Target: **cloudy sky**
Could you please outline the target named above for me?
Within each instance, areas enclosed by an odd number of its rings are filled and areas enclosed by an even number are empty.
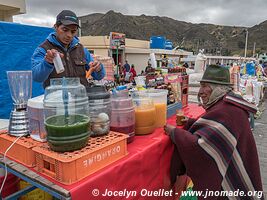
[[[195,23],[209,23],[221,25],[240,26],[245,26],[250,27],[267,20],[267,0],[26,0],[26,14],[18,15],[14,17],[14,22],[33,25],[46,26],[51,27],[55,22],[55,17],[62,9],[69,9],[75,12],[78,16],[82,16],[93,13],[105,13],[110,10],[127,15],[141,15],[141,14],[157,16],[166,16],[177,20]]]

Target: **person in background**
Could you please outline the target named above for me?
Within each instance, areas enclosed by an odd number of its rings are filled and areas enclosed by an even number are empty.
[[[151,63],[149,61],[146,68],[145,67],[145,72],[146,74],[150,72],[152,68]]]
[[[189,66],[187,62],[186,62],[182,65],[184,66],[182,67],[189,68]]]
[[[189,68],[190,69],[194,69],[195,64],[193,62]]]
[[[263,77],[265,73],[264,72],[264,68],[263,70],[262,64],[260,61],[259,64],[256,64],[256,75],[259,79],[262,75]]]
[[[143,76],[145,75],[144,69],[143,71],[142,69],[140,75]]]
[[[130,73],[131,73],[133,78],[137,76],[137,73],[136,73],[134,64],[131,65]]]
[[[205,71],[200,84],[200,89],[198,94],[202,105],[206,111],[198,120],[189,119],[183,130],[170,125],[165,125],[165,131],[170,137],[175,146],[171,164],[171,175],[172,183],[174,183],[178,175],[186,174],[192,179],[194,186],[193,190],[200,191],[243,191],[244,193],[257,191],[252,199],[259,199],[263,198],[260,172],[258,156],[256,146],[253,135],[251,131],[248,118],[250,112],[255,113],[257,109],[254,105],[247,102],[240,96],[238,96],[232,92],[229,70],[227,68],[216,65],[210,65]],[[216,196],[217,199],[229,199],[225,196]],[[243,199],[240,195],[237,199]],[[215,197],[210,197],[207,199],[214,199]]]
[[[262,64],[263,68],[263,75],[267,77],[267,62],[265,62]]]
[[[124,67],[127,73],[128,72],[130,71],[130,65],[129,65],[127,60],[126,59],[124,66]]]
[[[88,87],[88,82],[86,78],[86,71],[91,68],[92,75],[93,79],[100,80],[105,77],[105,70],[103,66],[100,62],[95,62],[94,60],[86,48],[84,48],[82,44],[79,43],[79,39],[76,37],[79,26],[78,18],[75,13],[69,10],[64,10],[57,15],[56,22],[54,26],[55,32],[51,33],[47,38],[40,46],[36,48],[31,58],[32,66],[33,80],[39,82],[43,82],[43,87],[50,85],[50,78],[72,77],[76,77],[80,78],[80,83]],[[64,72],[57,74],[53,62],[53,60],[58,52],[59,53],[63,63],[64,67]]]
[[[124,67],[125,66],[120,65],[122,64],[120,62],[118,66],[119,68],[119,83],[125,84],[123,83],[125,83],[125,79],[126,71]]]

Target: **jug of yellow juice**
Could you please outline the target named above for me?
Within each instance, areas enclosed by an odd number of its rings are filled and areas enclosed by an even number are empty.
[[[167,114],[167,97],[168,91],[163,89],[151,89],[147,90],[148,95],[153,101],[155,106],[156,112],[156,116],[155,127],[162,127],[166,124]]]
[[[147,94],[143,93],[135,93],[133,96],[133,101],[135,108],[135,134],[138,135],[143,135],[152,133],[155,129],[156,115],[156,109],[154,104],[151,98],[149,98]]]

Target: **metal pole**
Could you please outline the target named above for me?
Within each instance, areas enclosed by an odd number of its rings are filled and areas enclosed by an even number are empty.
[[[253,51],[253,58],[255,56],[255,52],[256,42],[254,42]]]
[[[81,27],[82,29],[81,24],[81,20],[79,18],[79,24],[80,28],[78,30],[78,37],[81,37],[82,36],[82,32],[81,34],[82,30]]]
[[[248,30],[246,28],[246,37],[245,46],[245,50],[244,57],[246,58],[247,53],[247,49],[248,37]]]
[[[119,69],[118,56],[118,48],[119,46],[117,42],[116,47],[116,56],[117,70],[117,75],[119,75]]]

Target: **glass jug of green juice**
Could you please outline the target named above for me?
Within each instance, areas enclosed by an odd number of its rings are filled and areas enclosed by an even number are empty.
[[[45,89],[44,102],[45,127],[47,132],[47,140],[51,150],[59,152],[74,151],[83,148],[87,143],[89,138],[90,128],[89,108],[88,99],[85,87],[80,84],[79,78],[63,78],[50,79],[50,85]]]

